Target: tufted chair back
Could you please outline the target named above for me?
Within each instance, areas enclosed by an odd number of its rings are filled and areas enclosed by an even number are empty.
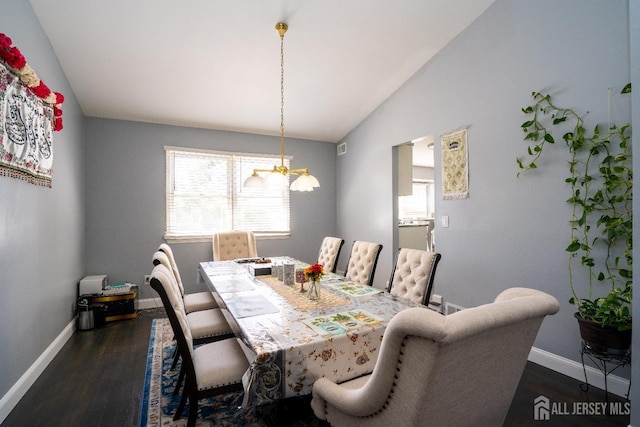
[[[322,242],[318,257],[318,263],[323,265],[325,271],[331,272],[335,272],[336,270],[338,258],[342,247],[345,240],[334,237],[325,237]]]
[[[218,261],[233,260],[239,258],[253,258],[258,256],[257,253],[255,237],[252,231],[230,231],[217,233],[213,235],[213,260]]]
[[[435,273],[437,265],[442,256],[438,253],[415,249],[401,248],[398,252],[394,266],[392,270],[387,291],[394,295],[425,305],[428,305],[432,291]]]
[[[529,353],[545,316],[557,313],[560,307],[556,298],[537,290],[522,288],[511,288],[502,292],[493,303],[467,309],[445,316],[423,307],[408,308],[397,314],[387,325],[373,373],[339,385],[326,378],[319,378],[313,385],[311,406],[316,416],[335,427],[438,426],[502,426],[526,364]]]
[[[360,241],[354,241],[348,262],[345,277],[352,281],[371,286],[373,282],[376,267],[379,255],[382,248],[382,244]]]

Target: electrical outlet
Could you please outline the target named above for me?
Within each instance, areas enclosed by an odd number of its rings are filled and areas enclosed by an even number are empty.
[[[447,302],[445,304],[445,314],[448,315],[455,313],[464,309],[464,307],[454,304]]]
[[[151,276],[149,275],[145,275],[144,278],[144,284],[146,285],[150,285]]]

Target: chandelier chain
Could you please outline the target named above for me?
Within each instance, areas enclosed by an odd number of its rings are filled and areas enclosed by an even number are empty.
[[[281,70],[280,81],[280,90],[281,106],[280,113],[281,117],[280,128],[281,157],[281,165],[284,166],[284,33],[281,33],[280,38],[281,38],[280,51],[281,61],[280,66]]]
[[[264,188],[265,187],[270,188],[283,185],[288,183],[288,176],[293,175],[298,175],[289,188],[291,191],[313,191],[314,188],[319,187],[319,182],[314,176],[310,174],[308,168],[289,168],[285,166],[284,157],[284,35],[288,28],[287,24],[283,22],[278,22],[275,27],[281,38],[280,49],[280,55],[281,59],[280,66],[280,127],[281,162],[280,166],[274,165],[273,170],[254,168],[252,175],[245,180],[243,187],[251,188],[256,187]],[[263,179],[258,173],[268,173]]]

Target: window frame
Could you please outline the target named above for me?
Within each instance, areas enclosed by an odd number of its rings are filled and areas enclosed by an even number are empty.
[[[435,200],[434,194],[435,188],[435,184],[434,180],[424,179],[412,179],[412,195],[406,196],[399,196],[398,203],[398,215],[399,219],[410,219],[414,220],[425,219],[431,219],[433,216],[435,208],[434,204]],[[416,197],[416,185],[424,188],[426,192],[425,196],[424,215],[407,215],[407,211],[405,210],[412,202],[407,201]]]
[[[281,156],[277,155],[237,152],[172,146],[164,146],[166,167],[165,172],[165,222],[164,239],[168,242],[178,243],[185,242],[210,242],[214,232],[230,230],[222,228],[192,233],[180,232],[178,225],[169,223],[174,220],[177,212],[174,183],[176,173],[175,166],[175,156],[193,156],[197,158],[200,153],[203,157],[203,161],[206,157],[224,159],[227,164],[225,173],[228,181],[226,188],[226,202],[231,229],[238,225],[238,210],[242,208],[236,203],[242,198],[254,198],[259,201],[261,197],[256,195],[256,190],[243,189],[242,185],[245,179],[250,175],[251,171],[243,170],[242,163],[249,164],[262,162],[270,166],[259,166],[260,169],[272,169],[273,165],[280,164]],[[291,214],[290,191],[288,186],[281,190],[282,209],[286,214],[281,224],[285,224],[284,230],[252,230],[257,238],[263,239],[274,238],[288,238],[291,234]],[[264,196],[268,200],[278,199],[277,192],[273,191]],[[292,156],[285,156],[284,160],[287,168],[292,160]],[[248,227],[241,227],[237,229],[251,229]],[[249,194],[253,191],[253,195]]]

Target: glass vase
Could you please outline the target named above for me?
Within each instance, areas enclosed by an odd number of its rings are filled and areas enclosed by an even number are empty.
[[[311,300],[318,300],[320,297],[319,285],[318,281],[311,281],[309,284],[308,294],[308,298]]]

